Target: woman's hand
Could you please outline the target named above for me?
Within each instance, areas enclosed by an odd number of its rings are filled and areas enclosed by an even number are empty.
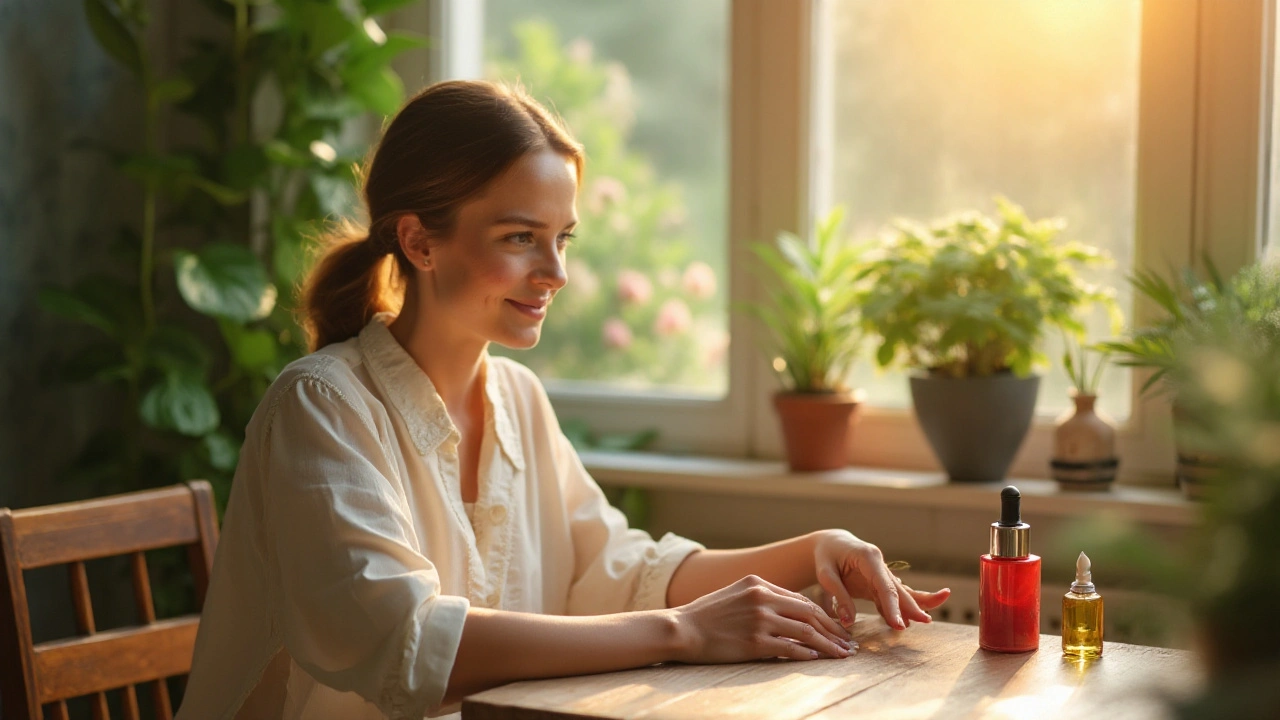
[[[753,575],[674,609],[681,638],[678,661],[703,664],[740,662],[777,657],[804,660],[826,657],[843,658],[856,652],[857,647],[848,633],[815,603],[802,595],[782,588]]]
[[[814,548],[817,580],[825,592],[837,605],[826,610],[846,627],[852,625],[854,618],[854,598],[871,599],[889,627],[904,630],[912,620],[927,623],[933,621],[927,611],[940,606],[949,596],[950,590],[945,588],[936,592],[917,591],[907,586],[889,570],[878,547],[861,540],[845,530],[829,530],[820,534]]]

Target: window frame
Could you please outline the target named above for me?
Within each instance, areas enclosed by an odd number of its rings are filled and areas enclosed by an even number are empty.
[[[1143,3],[1139,93],[1135,258],[1140,267],[1160,268],[1199,264],[1204,255],[1229,273],[1260,256],[1266,224],[1266,192],[1270,142],[1270,88],[1275,0],[1149,0]],[[731,0],[729,4],[729,207],[727,247],[730,304],[764,299],[764,289],[754,273],[750,244],[785,230],[807,236],[818,205],[820,163],[813,158],[813,100],[822,98],[818,87],[831,73],[822,61],[823,14],[834,0]],[[729,389],[722,399],[699,399],[677,394],[584,391],[549,383],[549,393],[559,417],[582,419],[600,433],[659,428],[655,450],[744,457],[780,458],[784,454],[771,396],[781,386],[760,349],[763,333],[743,312],[730,312]],[[483,33],[483,3],[475,0],[431,0],[411,18],[393,18],[399,26],[428,31],[438,40],[425,78],[475,77]],[[1118,451],[1122,458],[1120,483],[1171,485],[1174,457],[1168,399],[1156,395],[1137,397],[1143,376],[1135,378],[1132,417],[1118,429]],[[854,465],[934,471],[938,466],[911,411],[863,407],[849,458]],[[1044,477],[1051,450],[1054,421],[1038,416],[1010,472],[1011,476]],[[1156,308],[1135,297],[1135,321],[1155,317]],[[422,77],[421,67],[404,77]]]

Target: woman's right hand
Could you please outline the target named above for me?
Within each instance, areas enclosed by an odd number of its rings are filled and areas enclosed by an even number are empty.
[[[807,661],[821,657],[843,658],[857,652],[857,643],[852,641],[850,634],[815,603],[799,593],[782,588],[752,575],[673,610],[676,615],[681,639],[677,661],[700,664],[729,663],[779,657]]]

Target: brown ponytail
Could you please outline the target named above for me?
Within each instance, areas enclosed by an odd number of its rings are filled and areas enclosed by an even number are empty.
[[[409,101],[387,127],[366,169],[361,192],[370,222],[367,230],[344,220],[322,237],[323,253],[303,284],[301,309],[310,350],[354,337],[378,312],[399,312],[405,287],[414,272],[396,237],[396,221],[406,213],[413,213],[436,240],[451,235],[459,207],[526,153],[549,148],[574,161],[580,182],[584,163],[583,150],[558,120],[520,88],[479,81],[448,81],[430,86]]]

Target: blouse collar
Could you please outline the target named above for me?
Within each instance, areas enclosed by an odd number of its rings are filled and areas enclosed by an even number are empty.
[[[395,316],[390,313],[378,313],[361,331],[358,341],[361,354],[372,375],[404,420],[415,448],[423,455],[431,453],[452,434],[457,432],[443,400],[426,374],[392,335],[387,325]],[[496,436],[502,452],[518,470],[524,470],[524,459],[513,421],[509,414],[504,389],[495,372],[487,350],[482,357],[485,387],[484,395],[489,415],[493,420]]]

